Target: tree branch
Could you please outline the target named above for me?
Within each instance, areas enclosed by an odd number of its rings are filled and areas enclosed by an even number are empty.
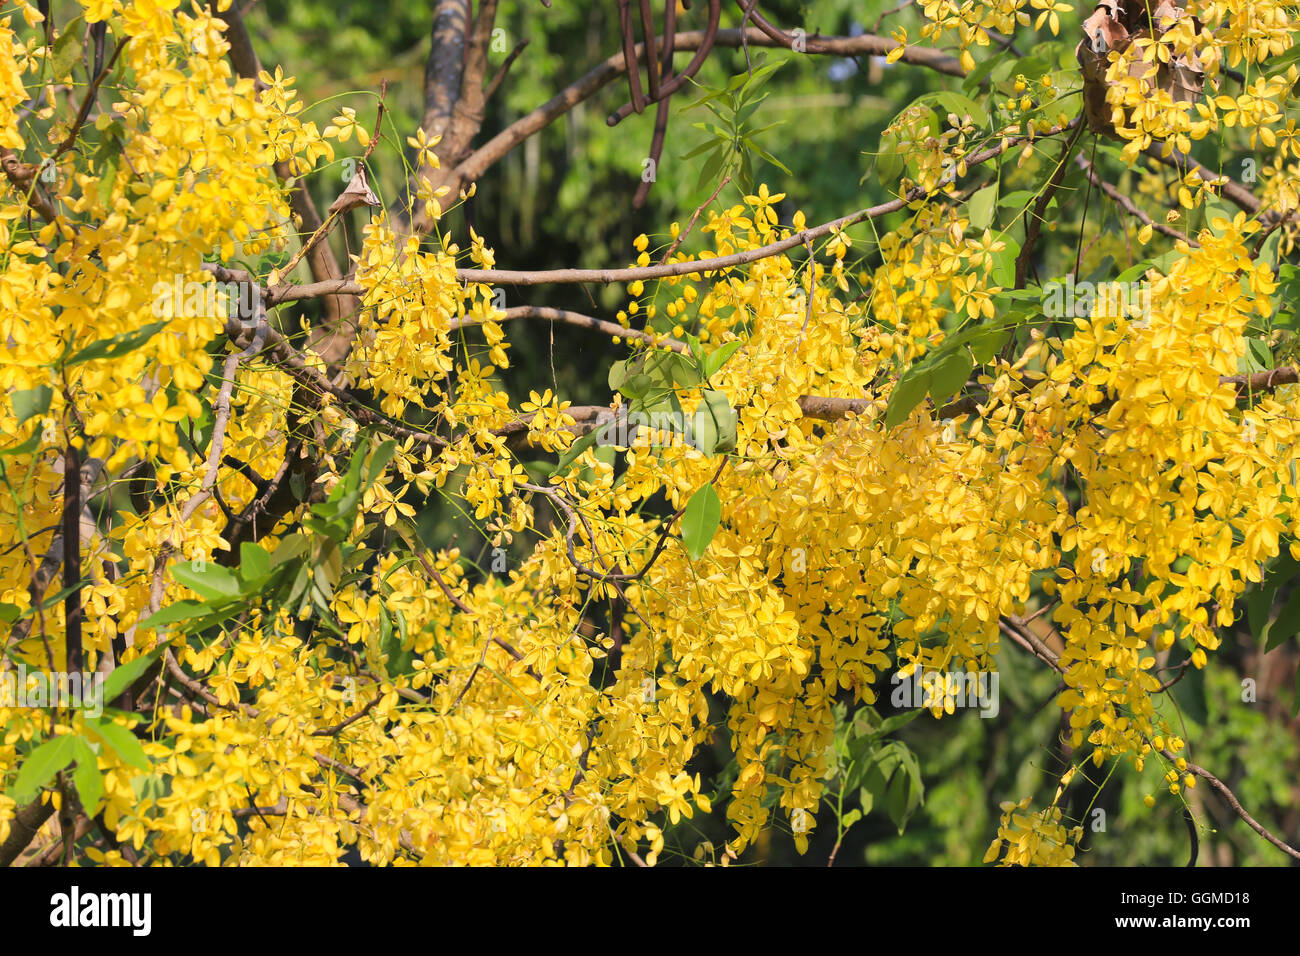
[[[213,13],[227,24],[225,37],[230,46],[231,63],[240,77],[252,80],[258,89],[265,87],[259,76],[262,68],[240,11],[233,2],[226,11],[218,11],[216,0],[211,0],[210,5]],[[295,184],[289,193],[290,208],[300,221],[302,231],[309,236],[319,233],[323,221],[303,181],[295,179]],[[313,247],[307,257],[308,267],[314,280],[318,282],[340,279],[344,273],[329,243],[319,243]],[[325,296],[323,325],[327,335],[343,326],[345,317],[356,310],[358,304],[350,294]],[[294,179],[295,174],[288,161],[279,161],[273,166],[280,180]],[[343,356],[328,356],[329,361],[338,361]]]
[[[1243,186],[1228,177],[1215,172],[1192,158],[1176,153],[1165,156],[1160,146],[1154,144],[1143,151],[1147,156],[1184,174],[1192,170],[1198,171],[1204,181],[1227,180],[1220,188],[1220,194],[1252,216],[1260,215],[1262,205],[1260,200]],[[1260,217],[1266,221],[1277,213],[1269,212]]]
[[[520,143],[596,93],[626,71],[624,54],[620,52],[611,56],[559,93],[497,134],[457,164],[442,181],[455,192],[479,178]],[[883,56],[897,48],[898,43],[891,38],[866,34],[855,37],[816,37],[818,52],[837,56],[852,57],[866,54]],[[958,60],[937,50],[920,47],[907,47],[900,61],[960,77],[965,75]],[[713,38],[713,46],[737,48],[747,43],[752,46],[772,48],[789,46],[755,28],[719,30]],[[674,36],[674,53],[696,52],[707,40],[707,31],[687,31]],[[634,57],[644,59],[644,44],[637,44]]]
[[[45,800],[43,796],[20,808],[11,822],[9,835],[0,847],[0,867],[9,867],[30,844],[40,829],[54,812],[53,802]]]
[[[603,320],[577,312],[555,308],[532,306],[519,306],[505,309],[504,314],[497,317],[497,321],[508,321],[518,319],[538,319],[590,329],[612,337],[641,342],[647,345],[665,347],[684,354],[687,349],[685,344],[674,339],[634,329],[626,328],[614,322]],[[465,319],[459,319],[451,322],[450,331],[473,327],[481,323]]]
[[[1151,216],[1136,206],[1132,199],[1101,178],[1090,160],[1081,153],[1075,156],[1075,161],[1085,172],[1091,182],[1130,216],[1137,219],[1145,225],[1150,225],[1156,231],[1168,237],[1186,242],[1189,246],[1199,248],[1200,243],[1181,232],[1163,223],[1155,221]]]
[[[627,282],[715,272],[774,256],[865,220],[876,218],[898,211],[913,203],[932,198],[942,190],[928,191],[919,186],[913,188],[904,196],[795,233],[779,241],[731,255],[698,260],[619,269],[567,269],[532,271],[457,269],[457,277],[463,282],[518,286],[555,284]],[[359,294],[364,291],[356,282],[346,281],[281,287],[268,299],[271,305],[342,291]],[[1029,140],[1030,136],[1011,137],[966,159],[968,168],[982,164]],[[1078,127],[1078,118],[1062,126],[1056,127],[1032,138],[1043,139]],[[220,274],[237,275],[231,269]]]

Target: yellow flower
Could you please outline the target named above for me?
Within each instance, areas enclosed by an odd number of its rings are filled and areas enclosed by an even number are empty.
[[[408,136],[406,142],[412,147],[416,149],[416,168],[440,168],[440,161],[435,151],[435,147],[440,143],[442,136],[436,136],[431,140],[427,140],[424,128],[418,128],[414,136]]]
[[[901,27],[891,33],[891,37],[897,41],[898,45],[886,55],[886,62],[892,64],[897,62],[905,54],[908,35],[906,29]]]
[[[341,143],[347,141],[355,134],[359,143],[364,147],[369,145],[370,137],[364,128],[357,122],[355,110],[350,107],[343,107],[340,112],[323,131],[322,136],[329,138],[335,138]]]
[[[1044,11],[1038,15],[1034,25],[1036,29],[1041,29],[1045,20],[1049,21],[1050,29],[1054,35],[1059,34],[1059,13],[1072,12],[1074,8],[1071,4],[1062,3],[1057,0],[1032,0],[1031,4],[1034,8]]]

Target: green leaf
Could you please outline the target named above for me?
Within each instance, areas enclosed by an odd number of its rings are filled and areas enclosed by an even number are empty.
[[[330,539],[321,542],[313,562],[313,566],[317,583],[323,593],[328,596],[333,594],[339,583],[342,573],[342,553],[338,543]]]
[[[693,126],[705,132],[712,134],[716,140],[720,140],[729,143],[733,137],[733,131],[730,129],[725,129],[713,123],[694,123]],[[725,119],[720,112],[719,117]]]
[[[1280,610],[1269,631],[1267,642],[1265,648],[1266,652],[1272,650],[1300,632],[1300,588],[1294,590]]]
[[[744,344],[738,340],[726,343],[713,352],[706,356],[704,363],[704,377],[707,382]]]
[[[60,35],[53,45],[51,61],[53,78],[57,81],[69,76],[82,55],[84,26],[83,17],[78,16],[67,23]]]
[[[122,143],[111,136],[103,141],[96,153],[97,162],[94,167],[98,173],[97,195],[101,204],[106,207],[110,205],[122,155]]]
[[[771,91],[767,91],[751,99],[746,99],[742,108],[737,113],[735,117],[735,123],[737,127],[743,131],[747,122],[754,116],[761,103],[769,97]]]
[[[1166,275],[1176,262],[1181,261],[1182,255],[1177,249],[1172,249],[1153,259],[1151,265],[1155,269],[1162,275]]]
[[[1300,562],[1290,556],[1289,550],[1284,548],[1281,552],[1269,565],[1261,581],[1253,586],[1246,598],[1247,621],[1251,634],[1261,640],[1267,640],[1271,632],[1271,610],[1279,589],[1288,582],[1300,577]]]
[[[978,128],[985,128],[989,126],[990,119],[986,110],[971,98],[956,92],[946,90],[928,94],[918,98],[917,102],[932,102],[939,106],[945,113],[954,113],[960,118],[969,114],[974,125]]]
[[[736,180],[739,187],[747,193],[754,189],[754,182],[751,153],[747,152],[740,152],[741,147],[737,146],[735,155],[739,157],[738,162],[733,155],[733,167],[736,171]]]
[[[209,607],[203,603],[191,600],[182,600],[159,610],[140,623],[140,628],[150,628],[155,629],[163,625],[187,620],[205,615],[209,611]]]
[[[661,356],[659,361],[662,365],[668,378],[667,386],[672,387],[680,386],[692,387],[704,384],[700,368],[685,356],[674,351],[663,351],[651,354]]]
[[[737,416],[726,394],[717,390],[707,389],[702,392],[702,400],[693,417],[692,439],[696,448],[706,455],[734,450],[737,437]]]
[[[993,266],[990,277],[997,285],[1007,289],[1012,288],[1015,284],[1015,264],[1021,248],[1018,242],[1008,236],[1003,238],[1006,247],[1000,252],[993,254]]]
[[[545,484],[551,472],[552,467],[551,463],[543,460],[531,460],[521,462],[533,483],[540,483]]]
[[[680,158],[683,160],[691,159],[709,149],[713,148],[717,148],[718,144],[716,138],[710,138],[689,151]]]
[[[721,170],[726,154],[726,145],[719,145],[711,155],[704,162],[696,189],[701,192],[706,185],[712,183]]]
[[[114,701],[140,678],[145,672],[168,648],[164,645],[115,668],[109,675],[104,686],[104,701]]]
[[[241,592],[238,580],[230,569],[214,563],[207,563],[198,566],[194,563],[179,563],[171,566],[171,574],[178,583],[193,590],[209,601],[219,601],[237,598]]]
[[[766,54],[759,53],[755,58],[755,63],[760,65],[755,65],[750,73],[742,74],[746,79],[742,87],[742,103],[748,95],[752,95],[751,87],[756,90],[762,88],[763,84],[771,74],[782,68],[788,60],[777,60],[773,62],[763,63]]]
[[[389,439],[380,444],[368,462],[365,488],[373,484],[380,478],[395,452],[396,444],[394,440]]]
[[[104,791],[102,778],[97,765],[96,753],[84,738],[76,737],[74,741],[74,754],[76,761],[76,767],[73,772],[73,781],[83,808],[89,816],[94,816]]]
[[[11,396],[13,412],[18,424],[22,424],[34,416],[43,415],[49,410],[53,394],[52,389],[44,384],[32,389],[14,392]]]
[[[889,133],[881,136],[879,143],[879,151],[876,155],[874,165],[877,180],[886,187],[896,187],[898,180],[904,169],[905,161],[899,149],[896,134]]]
[[[718,440],[718,431],[711,412],[706,403],[701,402],[692,419],[689,438],[694,447],[706,456],[713,456]]]
[[[984,364],[990,361],[1004,345],[1011,332],[1011,324],[1006,326],[994,327],[981,330],[970,338],[969,346],[976,362]]]
[[[551,472],[552,476],[559,475],[565,473],[571,464],[579,458],[585,450],[594,445],[599,438],[601,429],[597,429],[573,442],[568,449],[561,457],[559,461]]]
[[[1004,195],[999,199],[997,204],[999,208],[1008,207],[1016,209],[1018,215],[1029,207],[1037,199],[1037,193],[1029,190],[1015,190]]]
[[[930,390],[930,377],[927,371],[920,370],[915,366],[905,373],[891,393],[887,406],[885,420],[886,428],[891,429],[905,421]]]
[[[67,596],[81,589],[82,585],[78,583],[62,589],[54,594],[46,594],[38,605],[34,607],[30,607],[23,612],[21,616],[25,618],[35,616],[37,606],[43,610],[50,608],[62,603]]]
[[[107,721],[86,722],[86,727],[98,736],[125,762],[142,770],[148,771],[150,763],[138,739],[128,729]]]
[[[629,375],[628,367],[629,363],[625,360],[614,362],[611,367],[608,376],[607,382],[611,391],[621,391],[623,386]]]
[[[312,506],[312,514],[325,523],[316,529],[321,535],[339,541],[350,531],[353,517],[358,506],[364,489],[381,475],[392,455],[395,445],[391,439],[378,446],[366,466],[367,450],[365,443],[359,443],[351,458],[346,476],[334,486],[326,502]],[[365,466],[365,480],[363,484],[363,466]]]
[[[910,723],[924,712],[922,708],[913,708],[903,713],[892,716],[884,720],[874,732],[875,737],[882,738]]]
[[[383,659],[385,672],[391,678],[411,672],[415,656],[412,650],[407,649],[405,618],[400,611],[390,611],[381,602],[380,606],[381,620],[380,653]],[[392,627],[396,622],[397,628]]]
[[[678,387],[694,387],[704,383],[698,362],[671,350],[646,351],[626,362],[615,363],[609,375],[609,384],[630,399],[630,411],[642,411],[675,408],[671,400]]]
[[[898,829],[900,836],[904,831],[912,806],[911,782],[907,774],[902,772],[895,772],[890,779],[886,789],[885,800],[887,813]]]
[[[1226,201],[1216,195],[1207,199],[1204,206],[1204,223],[1206,227],[1210,228],[1215,235],[1223,235],[1223,230],[1212,225],[1216,219],[1222,219],[1229,223],[1233,222],[1233,215]]]
[[[240,554],[239,576],[244,582],[249,583],[257,581],[269,575],[271,569],[271,556],[265,549],[255,542],[241,542]]]
[[[295,533],[283,537],[270,557],[271,568],[275,568],[291,560],[306,551],[310,542],[306,536]]]
[[[995,66],[1003,61],[996,57],[991,57],[975,65],[975,69],[967,75],[962,84],[962,87],[968,94],[981,84]]]
[[[879,755],[868,776],[868,785],[877,798],[884,798],[886,809],[891,819],[902,833],[910,816],[923,801],[924,788],[916,758],[906,746],[899,742],[891,742],[879,751]]]
[[[99,359],[116,358],[140,348],[167,325],[170,320],[164,319],[133,331],[94,342],[74,354],[64,365],[68,367]]]
[[[689,332],[685,332],[682,337],[688,348],[698,367],[703,369],[705,364],[706,356],[703,350],[700,340]]]
[[[36,451],[39,446],[41,439],[41,435],[40,431],[35,431],[29,438],[20,444],[0,451],[0,458],[21,456],[30,454]]]
[[[1150,260],[1144,260],[1123,271],[1115,280],[1118,283],[1126,283],[1134,281],[1144,277],[1147,271],[1151,268],[1152,264]]]
[[[1277,262],[1278,250],[1282,234],[1282,230],[1276,230],[1269,235],[1256,258],[1257,261],[1268,265],[1271,267]]]
[[[972,229],[981,231],[991,226],[997,204],[998,186],[996,182],[972,194],[969,203],[969,221]]]
[[[859,801],[864,815],[869,814],[874,806],[874,795],[868,787],[864,786],[859,789]]]
[[[69,735],[62,735],[46,741],[31,751],[23,762],[16,779],[8,793],[18,804],[27,804],[71,762],[74,752],[73,742],[75,738]]]
[[[303,563],[299,568],[293,586],[287,599],[284,604],[292,610],[300,608],[300,603],[311,581],[312,575],[311,569],[307,563]]]
[[[947,399],[954,395],[965,385],[974,366],[974,360],[966,349],[959,349],[938,362],[929,375],[931,397],[937,406],[945,403]]]
[[[686,107],[684,112],[698,107],[727,94],[729,88],[725,85],[716,89],[710,89],[698,100]],[[698,87],[703,85],[693,80]]]
[[[721,515],[721,503],[716,491],[711,484],[706,484],[694,493],[688,503],[681,520],[683,541],[689,554],[696,560],[702,558],[718,529]]]
[[[1300,46],[1295,46],[1275,56],[1269,56],[1265,63],[1267,75],[1272,76],[1286,71],[1287,67],[1300,59]]]
[[[750,148],[763,159],[779,169],[788,176],[793,174],[789,168],[771,153],[754,143],[749,142]]]
[[[1271,608],[1276,595],[1277,585],[1276,581],[1271,583],[1266,578],[1255,586],[1246,598],[1247,621],[1250,632],[1253,636],[1260,637],[1264,636],[1265,630],[1269,626]]]
[[[1272,365],[1272,353],[1267,343],[1258,338],[1246,338],[1248,348],[1246,355],[1238,358],[1238,371],[1242,374],[1247,374],[1269,370]]]

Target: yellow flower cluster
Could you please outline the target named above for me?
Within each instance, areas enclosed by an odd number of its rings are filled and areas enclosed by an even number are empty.
[[[968,71],[975,69],[975,61],[969,49],[974,46],[987,47],[990,43],[989,30],[1008,35],[1014,33],[1017,25],[1027,25],[1031,22],[1029,13],[1022,9],[1026,4],[1026,0],[997,0],[983,3],[957,2],[953,0],[922,0],[921,9],[927,21],[922,29],[922,36],[938,45],[946,33],[955,32],[961,49],[961,65]],[[1058,11],[1068,11],[1073,7],[1051,0],[1033,0],[1033,6],[1043,8],[1043,12],[1038,16],[1039,26],[1045,17],[1051,17],[1053,33],[1057,31],[1059,24]]]
[[[984,857],[986,863],[997,861],[1003,866],[1074,866],[1074,843],[1082,837],[1082,827],[1067,829],[1062,823],[1062,810],[1055,806],[1041,812],[1026,812],[1030,801],[1026,798],[1017,803],[1006,801],[1001,804],[1002,816],[997,836]]]
[[[283,160],[300,176],[363,126],[346,110],[324,134],[302,119],[289,77],[263,74],[263,88],[231,76],[218,20],[148,2],[97,0],[85,9],[131,38],[119,101],[98,121],[99,157],[59,156],[56,221],[28,228],[29,199],[11,191],[0,208],[0,427],[6,495],[0,498],[0,602],[23,612],[61,512],[62,450],[84,435],[92,489],[113,506],[84,540],[86,651],[100,661],[121,641],[129,658],[161,646],[175,701],[136,702],[147,718],[146,770],[107,746],[98,757],[106,822],[127,849],[93,853],[96,862],[200,860],[210,864],[336,863],[353,847],[372,863],[615,864],[635,852],[653,865],[665,850],[665,830],[719,805],[735,828],[728,859],[784,821],[806,849],[831,765],[837,696],[869,707],[890,670],[984,674],[997,668],[1004,620],[1024,613],[1037,585],[1060,601],[1050,614],[1072,740],[1105,761],[1183,748],[1157,702],[1159,656],[1179,640],[1203,667],[1243,590],[1294,536],[1300,510],[1296,461],[1300,395],[1278,392],[1240,406],[1233,383],[1250,319],[1269,315],[1276,277],[1255,255],[1257,220],[1218,218],[1147,277],[1152,301],[1143,322],[1101,307],[1058,336],[1027,324],[971,371],[979,414],[918,405],[897,425],[885,423],[902,371],[970,328],[1005,318],[997,274],[1008,243],[949,206],[927,205],[878,241],[879,264],[853,295],[846,266],[855,243],[843,230],[826,235],[814,265],[773,254],[736,269],[630,285],[624,322],[660,315],[729,360],[675,397],[688,416],[720,394],[735,413],[735,451],[710,454],[683,441],[655,447],[587,447],[546,483],[520,460],[567,450],[583,427],[550,389],[516,402],[498,380],[509,350],[494,289],[458,279],[457,268],[495,264],[481,237],[422,248],[375,215],[354,264],[361,292],[356,344],[342,369],[327,369],[313,353],[249,355],[222,381],[225,314],[155,314],[155,283],[212,283],[204,264],[237,241],[285,245],[286,187],[271,166]],[[303,560],[293,608],[253,599],[188,642],[142,623],[153,611],[204,598],[198,570],[225,561],[246,576]],[[1006,803],[990,862],[1069,863],[1077,841],[1055,805],[1037,814]],[[707,257],[754,250],[805,227],[781,225],[766,186],[706,219]],[[489,547],[517,546],[509,568],[471,569],[470,549],[425,546],[415,506],[436,496],[473,522]],[[32,742],[61,733],[98,733],[79,716],[0,708],[0,776],[8,780]],[[956,29],[965,47],[1028,20],[1019,3],[925,2],[933,30]],[[310,459],[315,483],[232,553],[233,529],[285,467]],[[975,131],[959,121],[932,144],[906,118],[895,131],[916,141],[919,182],[938,184],[945,158],[964,159]],[[1145,110],[1140,78],[1118,84],[1131,140],[1204,135],[1205,128]],[[1272,130],[1283,86],[1262,80],[1231,105],[1214,101],[1202,119]],[[57,604],[26,616],[28,633],[12,652],[35,667],[63,662],[62,611]],[[22,49],[0,28],[0,134],[15,146]],[[708,484],[719,498],[718,530],[701,553],[683,546],[679,512]],[[725,792],[697,774],[692,761],[724,731],[737,764]],[[338,533],[321,529],[365,461],[380,461]],[[220,402],[231,408],[216,471],[206,451]],[[1265,27],[1237,38],[1243,56],[1275,42]],[[1277,165],[1272,195],[1295,197],[1292,170]],[[852,413],[813,414],[808,398],[853,405]],[[1053,30],[1064,4],[1032,4]],[[1183,181],[1189,206],[1201,207],[1210,192]],[[0,841],[15,809],[0,796]],[[341,389],[372,392],[377,411]]]

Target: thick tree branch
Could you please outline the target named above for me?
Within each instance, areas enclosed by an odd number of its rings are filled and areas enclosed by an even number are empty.
[[[1025,288],[1030,260],[1038,237],[1047,207],[1063,180],[1069,156],[1083,130],[1082,117],[1075,119],[1077,125],[1073,135],[1064,143],[1055,169],[1036,201],[1033,209],[1028,218],[1025,241],[1016,259],[1015,266],[1015,289]]]
[[[232,3],[227,11],[218,11],[216,0],[211,0],[212,12],[227,24],[225,37],[230,46],[231,63],[240,77],[252,80],[259,89],[263,87],[259,75],[262,68],[237,4]],[[303,181],[296,178],[289,161],[278,161],[274,167],[277,176],[284,182],[294,178],[295,184],[289,194],[290,208],[299,219],[302,232],[310,236],[319,233],[323,221]],[[319,282],[340,279],[344,273],[329,243],[318,243],[311,250],[306,260],[313,279]],[[357,309],[357,301],[349,293],[324,296],[324,334],[333,333],[344,324],[345,317]],[[338,361],[341,356],[330,356],[330,361]]]
[[[31,803],[18,809],[16,815],[10,822],[10,831],[4,843],[0,845],[0,867],[8,867],[25,851],[41,828],[54,812],[53,800],[47,800],[42,796]]]
[[[437,144],[432,150],[440,166],[423,163],[413,171],[408,183],[407,194],[389,207],[390,221],[399,233],[428,231],[433,223],[425,213],[420,197],[445,184],[445,166],[454,164],[466,150],[481,125],[485,96],[483,80],[486,69],[486,57],[497,0],[483,0],[471,37],[470,4],[462,0],[437,0],[434,11],[430,53],[426,65],[424,88],[424,113],[420,126],[428,142]]]
[[[1234,384],[1242,394],[1254,391],[1268,391],[1282,386],[1300,382],[1300,369],[1284,366],[1271,370],[1249,374],[1226,376],[1220,378],[1220,384]]]

